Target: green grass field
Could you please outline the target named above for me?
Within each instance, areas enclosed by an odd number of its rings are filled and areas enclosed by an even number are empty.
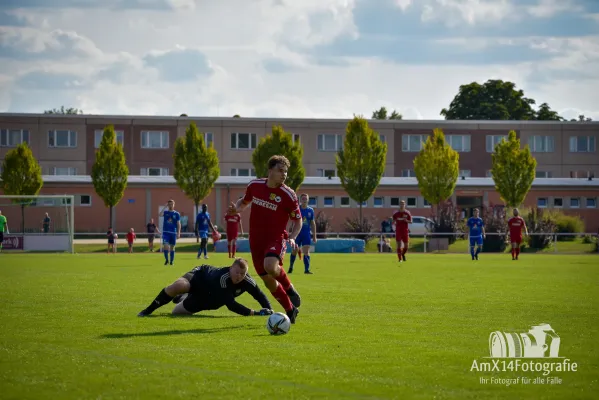
[[[293,274],[291,278],[302,295],[301,313],[287,336],[270,336],[265,327],[266,317],[240,317],[224,309],[188,317],[170,317],[172,304],[162,307],[147,319],[136,316],[165,286],[197,264],[193,253],[178,254],[174,267],[165,267],[159,254],[82,254],[72,255],[26,254],[0,254],[0,285],[3,303],[0,309],[0,398],[7,399],[129,399],[133,398],[206,399],[323,398],[436,399],[596,399],[599,388],[599,257],[592,255],[525,254],[514,263],[508,255],[484,254],[478,262],[471,261],[468,255],[436,255],[408,254],[408,262],[400,265],[393,254],[313,254],[314,275]],[[494,331],[523,333],[538,323],[550,323],[561,338],[560,355],[578,364],[577,372],[555,372],[548,375],[561,378],[561,384],[515,384],[479,383],[481,378],[545,377],[539,372],[471,372],[473,361],[489,361],[489,334]],[[224,265],[229,261],[224,254],[212,255],[211,264]],[[247,293],[238,300],[251,307],[258,307]],[[282,308],[268,295],[278,312]]]

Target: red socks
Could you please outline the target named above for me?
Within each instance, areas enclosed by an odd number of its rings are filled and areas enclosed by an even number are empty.
[[[293,306],[286,292],[283,288],[282,285],[277,285],[277,289],[273,292],[271,292],[273,296],[280,304],[285,310],[286,311],[293,309]]]
[[[401,259],[402,251],[402,249],[398,247],[397,250],[397,255],[399,259]]]
[[[405,255],[407,253],[408,249],[407,245],[406,247],[404,247],[402,251],[402,255]]]
[[[229,258],[235,257],[236,249],[236,245],[232,244],[229,244],[228,247],[229,254]]]
[[[280,274],[274,278],[279,282],[285,292],[286,291],[291,287],[291,283],[284,269],[281,266],[280,270]]]
[[[515,249],[516,255],[517,256],[519,256],[520,253],[520,249],[518,248]]]

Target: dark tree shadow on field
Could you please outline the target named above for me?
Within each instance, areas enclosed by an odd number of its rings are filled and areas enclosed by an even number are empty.
[[[164,336],[178,335],[189,334],[206,334],[215,333],[219,332],[224,331],[247,328],[244,324],[240,326],[227,327],[213,328],[199,328],[187,330],[172,330],[151,332],[133,333],[115,333],[100,335],[99,338],[104,339],[117,339],[137,337]]]

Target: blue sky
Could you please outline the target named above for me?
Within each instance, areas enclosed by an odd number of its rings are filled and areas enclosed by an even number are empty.
[[[0,112],[38,112],[63,105],[101,114],[202,115],[273,117],[351,117],[354,113],[367,115],[380,106],[398,110],[407,119],[440,119],[439,111],[449,105],[461,84],[498,78],[512,81],[539,104],[545,102],[568,118],[582,114],[599,119],[599,0],[301,0],[223,0],[218,2],[205,0],[3,0],[0,9]]]

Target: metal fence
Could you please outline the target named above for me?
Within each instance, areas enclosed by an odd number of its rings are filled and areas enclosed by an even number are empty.
[[[597,253],[599,236],[597,233],[550,233],[531,233],[527,236],[523,234],[523,241],[521,247],[524,252],[563,253],[581,254],[586,253]],[[457,233],[429,233],[417,235],[410,234],[409,253],[469,253],[469,243],[467,234],[459,232]],[[394,233],[387,233],[373,232],[367,233],[345,232],[328,232],[316,234],[319,240],[334,239],[360,239],[365,240],[364,252],[369,253],[395,252],[397,246]],[[106,233],[75,233],[75,242],[80,243],[102,241],[106,240]],[[549,244],[545,249],[533,249],[528,246],[528,238],[534,236],[547,236]],[[194,232],[182,232],[180,242],[195,243],[197,239]],[[489,236],[504,236],[506,245],[505,252],[509,252],[511,247],[507,233],[486,233],[487,241]],[[437,239],[447,238],[451,236],[455,237],[455,242],[446,246]],[[137,239],[145,240],[150,234],[144,232],[136,232]],[[125,240],[126,232],[117,232],[120,240]],[[239,238],[248,238],[247,234],[239,235]],[[485,240],[483,240],[482,252],[485,252]],[[226,240],[226,234],[222,233],[222,240]],[[160,235],[153,235],[158,239]],[[362,251],[356,248],[355,252]],[[157,239],[157,244],[161,243]]]

